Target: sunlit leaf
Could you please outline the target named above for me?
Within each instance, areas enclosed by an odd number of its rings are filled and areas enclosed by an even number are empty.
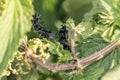
[[[120,71],[120,66],[117,67],[112,70],[110,70],[103,75],[101,79],[102,80],[120,80],[120,75],[119,77]]]
[[[100,0],[102,5],[103,5],[106,10],[107,11],[112,14],[113,17],[114,15],[114,20],[116,25],[120,25],[120,18],[119,20],[120,16],[119,12],[120,13],[119,7],[120,9],[120,5],[119,0]]]
[[[27,0],[5,0],[5,4],[4,11],[1,17],[0,18],[0,75],[1,75],[3,71],[7,68],[8,61],[12,59],[13,57],[13,53],[17,48],[18,42],[19,44],[19,39],[25,35],[25,33],[29,31],[31,26],[31,22],[32,14],[33,11],[31,1]]]

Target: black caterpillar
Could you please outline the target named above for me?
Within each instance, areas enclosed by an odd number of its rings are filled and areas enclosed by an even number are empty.
[[[43,37],[49,39],[53,39],[53,35],[52,32],[45,29],[44,29],[42,25],[40,25],[40,19],[37,13],[36,12],[33,16],[32,23],[32,25],[35,31],[36,32],[42,36]],[[67,30],[65,25],[63,25],[62,28],[60,28],[59,32],[58,30],[59,36],[59,41],[63,46],[64,49],[69,50],[70,50],[70,46],[68,44],[67,37],[68,37],[67,33],[68,35],[68,30]]]
[[[53,39],[53,37],[52,32],[45,29],[44,29],[42,25],[40,25],[40,19],[37,13],[36,12],[33,16],[32,23],[32,25],[35,31],[36,32],[42,36],[43,37],[49,39]]]
[[[70,50],[70,45],[69,47],[67,39],[68,37],[68,30],[67,30],[65,25],[63,25],[58,32],[59,34],[59,42],[64,46],[62,47],[66,50]]]

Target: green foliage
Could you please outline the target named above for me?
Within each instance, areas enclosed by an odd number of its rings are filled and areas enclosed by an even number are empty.
[[[49,41],[45,39],[41,39],[41,40],[37,38],[35,38],[28,41],[29,48],[33,49],[36,54],[45,59],[48,59],[50,57],[50,53],[51,54],[59,56],[56,58],[58,58],[58,62],[63,62],[71,60],[72,58],[70,51],[64,50],[62,46],[63,45],[59,45],[61,44],[56,41],[51,42],[53,41]]]
[[[97,24],[110,26],[111,25],[112,25],[114,21],[114,17],[104,12],[100,13],[96,13],[93,18],[93,20],[95,20]]]
[[[45,0],[40,0],[36,1],[34,0],[33,3],[33,5],[36,11],[40,14],[43,21],[43,23],[44,27],[49,29],[50,30],[54,30],[55,29],[56,31],[56,27],[54,27],[54,22],[56,19],[56,17],[55,12],[57,8],[56,7],[57,2],[59,2],[59,0],[49,0],[51,1]],[[49,14],[49,15],[48,16],[48,14]]]
[[[82,75],[79,73],[73,71],[70,73],[66,73],[68,74],[64,73],[64,75],[63,73],[65,80],[98,80],[107,70],[111,69],[120,64],[120,60],[119,55],[120,48],[119,50],[120,47],[119,47],[113,51],[108,55],[104,58],[89,65],[86,65],[83,71],[83,75]],[[89,37],[78,42],[78,45],[76,47],[76,51],[80,52],[79,53],[78,55],[80,58],[88,56],[96,51],[98,51],[104,47],[108,44],[99,34],[95,34],[93,35],[92,35]]]
[[[100,0],[101,5],[99,6],[103,6],[102,7],[104,11],[101,13],[104,13],[104,15],[100,15],[100,16],[102,19],[100,22],[104,23],[103,24],[107,23],[107,27],[108,26],[106,30],[104,31],[102,35],[105,39],[110,40],[118,39],[120,34],[119,34],[118,30],[119,32],[119,27],[120,23],[119,19],[118,19],[120,15],[119,14],[120,10],[119,12],[119,5],[120,5],[119,1],[115,0],[110,0],[112,1],[107,0],[103,1],[104,0]]]
[[[76,23],[79,23],[82,19],[85,13],[89,11],[90,11],[90,10],[92,7],[92,0],[88,0],[84,1],[80,0],[65,0],[63,4],[63,7],[64,9],[68,14],[69,15],[74,19]]]
[[[71,51],[64,50],[62,46],[62,44],[61,46],[58,42],[55,46],[51,45],[50,48],[51,46],[50,51],[51,53],[57,55],[58,56],[57,60],[58,58],[58,63],[61,62],[65,62],[71,60],[72,60],[72,56],[70,52]],[[52,42],[52,44],[53,44],[53,43]],[[54,52],[53,53],[53,51],[54,51]]]
[[[120,25],[120,23],[119,19],[120,15],[119,16],[120,9],[119,11],[120,5],[119,0],[110,0],[112,1],[106,0],[104,1],[100,0],[103,6],[105,7],[106,11],[107,11],[114,17],[114,21],[116,25]]]
[[[120,13],[120,5],[119,0],[88,0],[85,2],[81,0],[33,0],[31,4],[31,0],[0,0],[0,76],[2,80],[8,80],[11,75],[16,78],[20,78],[22,80],[57,80],[55,79],[62,80],[97,80],[102,79],[100,80],[105,80],[107,75],[113,75],[114,73],[119,74],[119,73],[116,69],[116,65],[117,67],[120,63],[120,46],[119,46],[109,54],[107,55],[103,58],[90,64],[83,66],[83,70],[82,74],[77,70],[71,69],[73,70],[57,71],[53,70],[49,70],[32,62],[33,61],[29,59],[26,54],[23,50],[18,49],[19,40],[25,36],[29,30],[29,34],[27,34],[28,38],[26,42],[29,49],[33,50],[34,54],[36,54],[44,63],[48,62],[54,62],[58,64],[58,65],[64,63],[69,63],[72,59],[72,55],[71,51],[65,50],[64,50],[62,45],[58,42],[58,29],[62,26],[60,25],[64,23],[67,27],[68,31],[68,41],[70,46],[71,38],[71,31],[74,27],[77,30],[75,34],[75,48],[77,56],[80,58],[86,57],[103,48],[109,44],[112,41],[120,38]],[[41,15],[41,22],[43,19],[43,23],[41,23],[45,29],[49,30],[53,30],[52,31],[54,35],[54,40],[48,40],[44,38],[38,38],[39,34],[36,34],[31,26],[32,14],[34,13],[33,8],[33,6],[36,12]],[[107,73],[108,70],[113,70],[111,71]],[[72,17],[73,18],[68,18],[68,17]],[[31,27],[31,31],[30,33],[30,29]],[[118,75],[117,78],[119,79]]]
[[[102,76],[101,80],[119,80],[120,78],[119,74],[120,72],[120,66],[118,64],[118,66],[111,70],[107,72],[106,72],[104,76]]]
[[[94,34],[92,35],[87,38],[80,41],[79,40],[76,47],[76,51],[80,52],[79,56],[82,57],[84,57],[90,55],[90,54],[96,52],[94,51],[98,51],[103,48],[107,45],[107,42],[99,35],[101,34]],[[87,50],[86,48],[87,46]]]
[[[0,76],[1,76],[3,71],[7,69],[8,62],[13,58],[13,54],[17,49],[17,48],[20,38],[24,36],[26,32],[30,30],[32,14],[32,6],[30,1],[28,0],[21,1],[17,0],[13,0],[11,1],[5,0],[4,9],[4,10],[1,16],[0,17],[0,46],[1,44],[0,48],[0,52],[1,50],[0,55]]]
[[[4,11],[4,7],[3,7],[5,2],[3,1],[5,0],[0,0],[0,17],[2,14],[3,9]]]
[[[7,77],[2,77],[1,80],[7,80]]]
[[[38,72],[36,71],[32,71],[30,72],[26,75],[23,75],[21,76],[22,80],[38,80],[39,78]]]

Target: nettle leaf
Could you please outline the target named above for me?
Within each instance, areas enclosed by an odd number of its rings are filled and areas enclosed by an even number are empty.
[[[112,37],[112,40],[119,39],[120,37],[120,28],[116,28],[114,31],[114,33]]]
[[[105,47],[107,43],[100,35],[101,34],[92,34],[94,35],[90,35],[89,37],[82,40],[78,42],[76,47],[76,51],[80,52],[80,55],[77,56],[82,57],[80,56],[85,57],[95,52],[96,51],[97,51]]]
[[[59,62],[62,62],[72,60],[72,56],[70,52],[71,51],[65,50],[62,49],[63,50],[60,50],[58,54],[59,58],[58,56]]]
[[[111,3],[112,1],[112,0],[107,2],[110,2],[108,3],[110,4],[106,3],[107,0],[102,1],[104,0],[100,0],[101,4],[101,6],[102,4],[106,11],[107,11],[112,14],[112,10],[111,12],[113,4],[112,6],[108,5],[113,3]]]
[[[1,17],[0,18],[0,75],[2,75],[2,73],[6,68],[7,70],[7,65],[10,59],[11,60],[13,58],[13,54],[14,52],[17,48],[18,42],[19,44],[19,39],[25,35],[25,33],[29,31],[31,26],[31,23],[33,8],[30,0],[5,0],[5,4],[4,11]]]
[[[21,75],[21,80],[38,80],[40,76],[37,71],[38,70],[32,70],[34,71],[30,71],[28,74],[24,75]]]
[[[101,0],[100,1],[101,3],[106,10],[107,11],[114,17],[114,21],[116,25],[120,25],[120,18],[119,20],[120,17],[120,13],[119,15],[120,12],[119,7],[120,9],[120,5],[119,0],[103,0],[105,1]]]
[[[49,50],[51,54],[55,54],[56,56],[57,52],[59,52],[60,44],[60,43],[56,41],[54,41],[54,43],[50,41],[49,42],[50,46],[49,44]],[[62,49],[62,48],[61,47],[61,49]]]
[[[73,75],[73,80],[98,80],[99,75],[101,75],[103,71],[103,70],[102,66],[101,68],[97,69],[96,68],[94,72],[88,72],[84,74],[86,75],[82,75],[78,73],[79,74],[73,74],[72,77]]]
[[[105,9],[105,14],[107,15],[101,15],[101,22],[103,20],[102,24],[103,23],[107,23],[107,27],[108,26],[110,27],[106,29],[105,28],[103,34],[102,35],[105,39],[110,40],[114,40],[119,38],[120,36],[119,37],[120,33],[119,34],[120,30],[119,28],[120,22],[120,18],[119,20],[120,16],[119,12],[120,13],[119,7],[120,9],[120,5],[119,0],[99,0],[99,3],[101,3],[102,8]],[[101,12],[103,12],[102,10]],[[111,25],[108,25],[109,24]]]
[[[93,34],[98,33],[102,34],[106,29],[107,27],[106,26],[102,26],[95,23],[94,18],[94,16],[95,14],[100,12],[101,10],[103,12],[105,10],[100,8],[102,7],[97,7],[97,4],[100,6],[98,3],[98,1],[95,2],[94,0],[93,3],[94,7],[90,10],[92,11],[90,11],[85,14],[83,19],[82,20],[76,27],[79,28],[80,32],[81,32],[81,36],[83,39],[88,37],[89,36]],[[96,5],[95,6],[95,4],[96,4]],[[99,11],[99,9],[100,9],[100,10]],[[96,18],[96,17],[95,16],[95,18]]]
[[[58,56],[58,62],[62,62],[71,60],[72,58],[71,52],[67,50],[64,50],[62,45],[56,41],[53,42],[55,43],[48,41],[50,45],[49,44],[49,49],[50,53]]]
[[[117,47],[116,49],[102,59],[93,63],[88,66],[85,67],[83,74],[80,78],[83,78],[85,80],[96,80],[100,78],[104,73],[110,69],[114,68],[115,67],[120,64],[120,57],[119,59],[120,51],[120,47]],[[96,34],[92,35],[87,38],[82,40],[77,44],[80,44],[76,47],[80,48],[76,50],[80,52],[81,53],[77,56],[81,57],[84,57],[89,56],[89,55],[94,53],[94,52],[98,51],[103,48],[108,44],[99,34]]]
[[[115,69],[110,70],[107,72],[102,76],[101,80],[120,80],[120,75],[119,77],[120,71],[120,65],[114,68]]]
[[[83,22],[82,22],[77,25],[78,29],[79,27],[81,31],[81,34],[82,38],[85,38],[94,33],[92,32],[94,31],[92,27],[92,23],[87,21]]]
[[[37,65],[37,70],[40,74],[49,75],[51,74],[51,71],[45,68],[38,66]]]

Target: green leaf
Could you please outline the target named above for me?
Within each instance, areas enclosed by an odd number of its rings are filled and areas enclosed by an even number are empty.
[[[86,67],[85,68],[82,76],[80,77],[83,78],[85,80],[95,80],[99,79],[102,75],[103,74],[110,69],[111,69],[119,65],[120,63],[120,57],[119,59],[120,51],[120,47],[118,47],[109,54],[103,58],[98,61],[95,62],[91,64]],[[89,55],[94,53],[94,52],[98,51],[103,48],[108,44],[99,34],[95,34],[88,37],[89,38],[84,39],[79,42],[76,50],[80,52],[81,53],[77,56],[81,57],[84,57],[89,56]]]
[[[114,17],[114,21],[116,25],[120,25],[120,18],[119,20],[120,17],[120,13],[119,15],[120,11],[120,8],[119,10],[120,6],[119,0],[100,0],[101,3],[106,10],[107,11]]]
[[[85,38],[92,34],[94,31],[91,25],[92,25],[92,23],[87,21],[83,22],[82,22],[77,25],[77,26],[81,31],[82,38]]]
[[[39,76],[40,76],[37,71],[38,70],[33,70],[35,71],[30,71],[29,73],[25,75],[21,75],[21,80],[38,80]]]
[[[58,54],[59,58],[58,56],[59,62],[62,62],[72,60],[72,56],[70,52],[70,51],[65,50],[61,49],[63,50],[59,50]]]
[[[3,80],[7,80],[7,78],[8,77],[4,76],[0,79]]]
[[[62,62],[71,60],[72,58],[71,52],[67,50],[64,50],[61,44],[56,41],[53,42],[55,43],[48,41],[50,45],[49,44],[49,49],[50,53],[51,53],[58,56],[58,60],[60,60],[57,62]]]
[[[103,18],[103,20],[106,20],[103,22],[108,22],[110,24],[112,21],[112,25],[109,25],[109,28],[104,31],[103,36],[107,39],[108,37],[108,40],[114,40],[119,38],[120,36],[119,37],[120,33],[119,34],[120,30],[119,28],[120,22],[120,13],[119,15],[120,12],[119,7],[120,9],[120,5],[119,0],[100,0],[100,2],[103,7],[103,10],[104,8],[107,12],[107,16],[106,14]]]
[[[38,66],[37,69],[39,73],[46,75],[50,75],[51,73],[51,71],[45,68]]]
[[[103,73],[104,69],[105,68],[99,67],[101,68],[97,69],[93,72],[90,71],[85,73],[82,75],[78,73],[79,74],[74,74],[73,76],[73,80],[98,80],[99,75],[101,75]]]
[[[18,42],[19,44],[19,39],[23,37],[25,34],[25,33],[29,31],[31,26],[31,23],[33,8],[30,0],[5,0],[5,4],[4,11],[1,17],[0,18],[0,76],[1,76],[3,71],[6,69],[7,69],[7,65],[10,59],[11,60],[13,58],[13,54],[14,52],[17,48]]]
[[[115,69],[110,70],[107,72],[102,76],[101,80],[120,80],[120,75],[119,77],[120,71],[120,65],[114,68]]]
[[[114,31],[114,33],[112,37],[112,40],[119,39],[120,37],[120,29],[118,28],[117,27]]]
[[[100,0],[101,3],[105,9],[107,11],[112,14],[112,10],[111,12],[112,8],[107,2],[106,4],[106,0],[102,1],[104,0]],[[107,0],[111,5],[111,1],[113,0],[109,1]]]
[[[0,0],[0,16],[1,16],[4,9],[4,7],[3,7],[5,2],[3,1],[5,0]]]
[[[88,37],[78,42],[77,46],[76,47],[76,51],[81,53],[77,56],[82,57],[80,56],[85,57],[95,52],[96,51],[100,50],[100,49],[105,47],[107,43],[108,42],[104,41],[104,39],[99,35],[101,34],[95,34],[91,35]]]

